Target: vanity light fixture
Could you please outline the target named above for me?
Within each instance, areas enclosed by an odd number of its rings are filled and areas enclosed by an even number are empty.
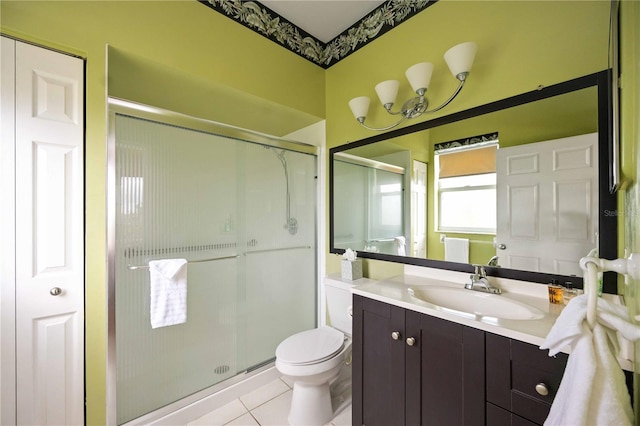
[[[357,97],[350,100],[349,105],[357,121],[366,128],[371,130],[384,131],[395,127],[407,119],[417,117],[424,113],[430,113],[438,111],[448,105],[460,92],[472,67],[478,45],[474,42],[465,42],[452,47],[444,54],[444,58],[453,76],[459,81],[459,85],[451,97],[438,107],[427,111],[428,101],[425,95],[429,85],[433,69],[433,64],[426,62],[416,64],[407,69],[405,74],[412,88],[418,96],[410,99],[404,103],[400,111],[392,111],[400,84],[398,80],[387,80],[376,85],[375,89],[382,104],[387,112],[392,115],[401,115],[400,120],[389,126],[381,128],[371,127],[365,124],[370,102],[370,98],[366,96]]]

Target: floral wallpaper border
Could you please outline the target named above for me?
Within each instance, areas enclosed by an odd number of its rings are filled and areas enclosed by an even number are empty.
[[[434,144],[434,152],[438,153],[436,152],[443,150],[464,146],[474,145],[479,143],[497,141],[498,139],[498,131],[492,133],[470,137],[462,139],[440,143]]]
[[[438,0],[388,0],[350,28],[326,44],[307,33],[257,1],[229,0],[196,0],[201,3],[264,36],[323,68],[328,68],[373,40],[436,2]]]

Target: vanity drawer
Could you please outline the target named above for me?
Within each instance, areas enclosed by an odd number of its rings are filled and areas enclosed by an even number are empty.
[[[566,354],[560,353],[553,357],[548,357],[548,351],[544,351],[533,345],[517,341],[511,340],[511,357],[512,391],[526,395],[537,401],[551,405],[555,397],[563,375],[568,357]],[[535,389],[540,385],[540,392]],[[540,393],[544,393],[546,388],[547,396]]]
[[[555,357],[549,357],[547,351],[540,350],[537,346],[509,339],[505,337],[486,333],[487,393],[487,401],[512,413],[537,424],[542,424],[548,415],[552,403],[562,378],[568,357],[566,354],[559,354]],[[547,395],[540,395],[545,392],[546,388]],[[537,385],[540,392],[536,390]]]
[[[486,408],[486,426],[536,426],[537,424],[490,403],[487,403]]]

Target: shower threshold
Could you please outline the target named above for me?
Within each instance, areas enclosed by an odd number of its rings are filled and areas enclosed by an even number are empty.
[[[261,386],[265,385],[278,378],[280,374],[275,367],[276,362],[272,361],[257,368],[240,373],[235,376],[160,408],[157,410],[122,424],[126,426],[143,425],[153,425],[184,424],[197,419],[208,413]]]

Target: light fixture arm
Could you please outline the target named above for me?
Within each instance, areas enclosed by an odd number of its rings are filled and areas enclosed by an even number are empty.
[[[388,126],[381,128],[374,128],[364,124],[366,117],[362,116],[358,117],[357,120],[362,126],[370,130],[383,131],[389,130],[397,126],[409,118],[414,118],[420,116],[426,109],[428,105],[428,101],[424,96],[425,90],[422,89],[418,91],[418,96],[410,99],[404,103],[400,111],[396,112],[391,112],[390,110],[392,105],[391,103],[388,109],[385,103],[385,108],[391,115],[402,115],[402,118],[396,122]]]
[[[462,89],[465,83],[468,73],[462,73],[457,76],[459,83],[457,88],[453,94],[441,105],[430,110],[425,110],[424,113],[431,113],[436,112],[442,109],[451,103],[455,99]]]
[[[377,128],[371,127],[367,125],[364,123],[365,119],[365,117],[358,117],[357,121],[364,127],[370,130],[380,131],[384,131],[389,130],[397,126],[406,120],[408,117],[407,115],[403,115],[401,119],[395,123],[385,127],[381,128]],[[403,112],[399,112],[395,114],[399,114]]]

